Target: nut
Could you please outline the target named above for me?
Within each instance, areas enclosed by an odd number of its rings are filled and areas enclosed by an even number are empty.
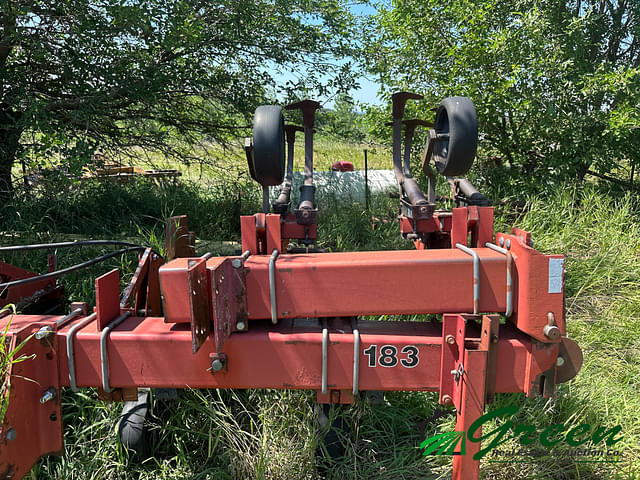
[[[243,262],[242,259],[238,258],[232,260],[232,267],[238,269],[242,267],[243,266]]]
[[[246,326],[245,322],[241,321],[238,321],[236,324],[236,329],[239,330],[245,330]]]
[[[215,358],[211,363],[211,367],[213,371],[221,371],[224,366],[224,362],[221,360],[223,359]]]
[[[543,332],[545,336],[551,340],[556,340],[560,337],[561,333],[559,328],[557,326],[553,325],[548,325],[544,327]]]
[[[455,338],[453,335],[449,334],[447,336],[446,334],[445,340],[447,344],[451,345],[455,344]]]
[[[55,389],[56,388],[50,387],[45,391],[40,399],[40,403],[44,404],[52,400],[56,397],[57,393]]]
[[[54,332],[52,327],[47,325],[42,327],[35,333],[34,337],[38,340],[42,340],[42,339],[46,338]]]
[[[444,405],[452,405],[453,403],[452,399],[450,395],[445,394],[445,395],[442,396],[441,403]]]

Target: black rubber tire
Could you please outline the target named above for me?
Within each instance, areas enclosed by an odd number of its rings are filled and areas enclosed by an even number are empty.
[[[253,134],[253,170],[254,178],[263,186],[273,186],[280,185],[284,179],[285,169],[285,155],[286,151],[284,127],[284,119],[281,106],[265,105],[257,108],[254,115]]]
[[[316,410],[320,427],[324,430],[324,434],[321,438],[321,445],[317,445],[316,456],[320,458],[324,458],[325,462],[333,463],[344,456],[346,449],[342,439],[350,434],[350,427],[345,420],[343,413],[345,409],[344,405],[334,405],[333,407],[338,412],[328,425],[331,418],[331,406],[327,404],[317,405]]]
[[[434,157],[436,168],[439,173],[448,177],[459,176],[466,174],[472,166],[477,151],[478,131],[477,113],[473,103],[468,97],[448,97],[443,100],[437,108],[434,129],[437,134],[448,134],[450,139],[436,142],[434,148]]]
[[[148,448],[144,423],[150,406],[149,391],[138,391],[138,401],[128,401],[124,404],[120,420],[118,426],[118,436],[122,445],[126,450],[140,458],[144,458],[147,454]]]

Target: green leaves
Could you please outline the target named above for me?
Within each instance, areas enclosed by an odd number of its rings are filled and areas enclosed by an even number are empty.
[[[92,152],[86,146],[98,147],[106,153],[121,153],[131,146],[138,146],[182,157],[174,147],[178,141],[187,145],[201,142],[204,137],[222,143],[239,136],[236,129],[231,136],[229,127],[248,124],[256,106],[273,100],[278,91],[272,72],[277,68],[296,72],[311,90],[343,90],[352,84],[352,73],[344,69],[343,58],[354,51],[354,19],[341,0],[229,0],[214,3],[195,0],[98,0],[37,1],[0,0],[0,95],[0,101],[16,112],[29,112],[12,128],[32,134],[36,142],[29,142],[23,154],[35,152],[44,157],[60,155],[73,162],[86,162]],[[8,154],[0,163],[13,162],[14,156]]]
[[[640,63],[637,8],[624,3],[615,5],[605,2],[568,2],[528,0],[457,0],[452,2],[397,0],[388,8],[381,10],[376,19],[377,32],[366,41],[367,69],[380,77],[387,92],[405,88],[425,94],[428,100],[420,112],[425,119],[433,116],[429,110],[444,96],[467,95],[476,103],[480,124],[480,169],[490,178],[495,173],[513,177],[517,188],[527,189],[532,185],[582,177],[591,166],[603,172],[622,172],[637,155],[638,106],[640,99],[637,69]],[[495,172],[497,163],[503,172]]]

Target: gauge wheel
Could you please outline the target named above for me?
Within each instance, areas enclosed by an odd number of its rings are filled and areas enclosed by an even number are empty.
[[[443,100],[437,108],[434,128],[436,135],[436,142],[434,148],[434,158],[436,167],[439,173],[448,177],[461,176],[468,172],[472,165],[476,155],[478,135],[478,126],[476,109],[472,101],[466,97],[448,97]]]
[[[280,185],[284,179],[285,167],[285,150],[284,118],[281,106],[265,105],[257,108],[254,115],[253,136],[253,166],[250,165],[250,171],[255,179],[263,186],[273,186]]]

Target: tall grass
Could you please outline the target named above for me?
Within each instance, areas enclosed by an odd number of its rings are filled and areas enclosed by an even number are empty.
[[[281,479],[304,478],[448,478],[451,458],[423,457],[418,448],[422,437],[454,429],[453,415],[425,423],[438,407],[434,393],[388,392],[384,405],[372,405],[364,398],[335,415],[341,415],[349,426],[344,435],[346,455],[333,463],[317,453],[323,431],[316,421],[314,392],[262,390],[234,391],[182,391],[178,403],[154,402],[150,417],[152,456],[141,463],[126,455],[117,441],[116,425],[121,405],[97,403],[92,389],[76,395],[66,391],[63,398],[66,447],[66,457],[44,459],[33,471],[38,478],[212,478],[258,478]],[[494,408],[514,403],[521,407],[517,420],[541,428],[557,423],[573,426],[582,423],[608,427],[621,425],[623,440],[615,446],[624,452],[620,464],[581,463],[557,450],[554,455],[523,464],[482,463],[482,477],[496,479],[526,478],[553,479],[640,478],[638,462],[640,439],[640,279],[638,215],[634,197],[612,197],[589,188],[563,191],[549,198],[530,198],[522,215],[500,212],[496,223],[504,231],[514,224],[532,232],[536,248],[544,252],[566,254],[568,334],[579,343],[585,354],[585,365],[575,381],[559,386],[553,399],[527,399],[519,395],[498,395]],[[202,186],[187,182],[161,188],[140,181],[124,186],[91,184],[60,199],[58,195],[44,193],[6,210],[1,220],[3,231],[20,231],[23,237],[53,239],[65,234],[136,238],[141,242],[159,242],[162,236],[162,219],[172,213],[189,213],[191,224],[201,237],[220,240],[239,239],[238,214],[258,210],[259,189],[247,184],[227,182]],[[369,213],[360,204],[323,206],[320,227],[320,244],[335,251],[410,248],[401,238],[396,222],[397,200],[374,198]],[[92,276],[108,266],[91,271],[87,280],[71,278],[64,283],[72,298],[91,300]],[[44,256],[8,259],[19,265],[23,261],[44,264]],[[122,267],[131,274],[136,259],[119,259]]]

